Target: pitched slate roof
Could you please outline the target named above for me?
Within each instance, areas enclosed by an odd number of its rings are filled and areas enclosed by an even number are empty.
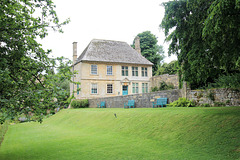
[[[82,53],[78,58],[75,64],[76,64],[83,61],[100,62],[105,62],[122,63],[137,64],[150,65],[154,65],[125,42],[116,41],[108,40],[93,39]]]

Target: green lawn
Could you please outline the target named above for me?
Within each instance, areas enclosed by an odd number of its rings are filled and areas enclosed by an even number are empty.
[[[70,160],[108,160],[122,160],[126,159],[133,160],[143,159],[148,160],[154,159],[158,160],[162,159],[185,160],[223,160],[240,159],[240,107],[212,107],[208,108],[164,108],[132,109],[72,109],[64,110],[53,116],[47,119],[41,124],[34,122],[11,125],[7,133],[0,149],[0,160],[35,160],[42,159],[50,160],[54,159],[59,160],[63,159]],[[116,113],[117,119],[113,114]]]

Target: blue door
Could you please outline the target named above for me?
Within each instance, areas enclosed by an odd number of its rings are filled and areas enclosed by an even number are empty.
[[[128,86],[123,86],[122,91],[122,95],[128,95]]]

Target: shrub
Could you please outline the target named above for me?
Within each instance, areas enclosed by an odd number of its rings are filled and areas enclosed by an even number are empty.
[[[155,87],[150,90],[153,92],[164,90],[167,90],[174,89],[174,85],[170,83],[168,85],[165,81],[161,81],[160,83],[160,87],[159,88],[155,86]]]
[[[159,91],[158,87],[154,86],[156,87],[151,88],[151,92],[154,92]]]
[[[221,102],[214,102],[214,106],[217,107],[221,107],[227,105],[225,103]]]
[[[207,98],[211,100],[211,101],[215,101],[214,93],[211,89],[210,91],[207,95]]]
[[[85,100],[73,100],[71,103],[71,107],[74,108],[87,108],[89,105],[88,99],[83,99]]]
[[[174,107],[192,107],[196,106],[193,101],[189,100],[185,98],[179,98],[178,100],[173,102],[169,104],[169,106]]]
[[[230,99],[229,101],[228,99],[225,103],[227,104],[225,105],[230,105],[231,103]]]
[[[160,85],[159,90],[163,90],[174,89],[174,85],[172,84],[167,84],[167,83],[163,81],[159,83],[161,84]]]
[[[219,79],[217,81],[217,85],[222,88],[226,88],[239,89],[240,87],[240,73],[237,74],[229,75],[219,77]]]
[[[72,95],[68,97],[68,98],[65,102],[66,106],[65,104],[64,108],[67,108],[70,103],[71,103],[72,99],[76,98],[74,96],[74,94],[72,94]]]
[[[234,73],[236,74],[227,75],[223,75],[219,77],[219,78],[215,80],[217,82],[213,83],[209,83],[208,85],[208,88],[229,88],[239,90],[240,88],[240,73]]]
[[[54,115],[55,114],[55,110],[50,110],[50,114]]]
[[[205,104],[201,104],[200,107],[210,107],[212,106],[208,103],[203,103]]]

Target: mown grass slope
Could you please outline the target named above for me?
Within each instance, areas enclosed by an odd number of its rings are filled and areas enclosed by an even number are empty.
[[[59,159],[57,160],[65,159],[98,160],[102,159],[106,160],[141,159],[161,159],[165,160],[170,159],[186,159],[191,160],[214,159],[219,160],[240,159],[240,107],[220,107],[216,108],[212,107],[210,108],[171,108],[127,109],[74,109],[64,110],[53,116],[47,119],[41,124],[35,122],[19,124],[10,126],[0,149],[0,159],[18,160]]]

